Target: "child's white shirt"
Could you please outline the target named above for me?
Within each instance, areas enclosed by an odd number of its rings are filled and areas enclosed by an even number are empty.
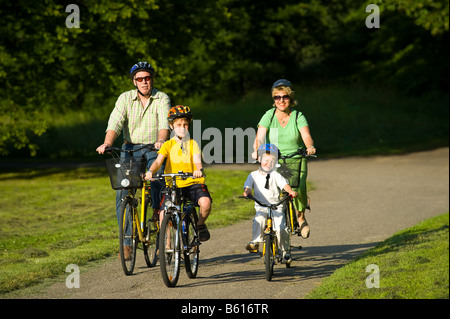
[[[282,175],[275,171],[270,172],[269,185],[269,189],[265,189],[266,179],[266,174],[261,173],[260,169],[250,173],[247,178],[244,185],[244,189],[249,188],[254,190],[254,197],[263,203],[269,204],[273,204],[279,201],[280,190],[284,189],[287,183],[287,181]],[[267,211],[268,209],[259,205],[259,204],[255,202],[255,211]],[[282,210],[282,205],[280,205],[277,210],[280,211]]]

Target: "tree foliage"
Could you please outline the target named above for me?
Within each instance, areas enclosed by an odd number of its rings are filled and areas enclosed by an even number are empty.
[[[75,2],[80,10],[80,28],[68,28],[66,6],[75,1],[2,1],[0,8],[0,153],[6,154],[12,149],[28,148],[33,155],[35,150],[29,137],[42,135],[47,126],[42,110],[55,113],[86,108],[109,108],[120,92],[131,87],[127,72],[136,61],[147,60],[157,69],[157,86],[176,99],[199,94],[210,98],[237,97],[254,88],[267,87],[277,78],[284,77],[300,83],[340,80],[345,81],[375,81],[380,85],[390,85],[408,92],[422,93],[431,90],[448,90],[448,2],[441,0],[408,0],[372,1],[380,6],[381,24],[380,29],[368,29],[364,23],[367,16],[364,5],[347,0],[270,1],[266,0],[219,0],[215,1],[153,0],[80,0]]]

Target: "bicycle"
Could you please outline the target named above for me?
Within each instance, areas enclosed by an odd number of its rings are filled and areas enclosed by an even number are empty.
[[[189,278],[194,278],[197,276],[199,264],[200,243],[197,226],[198,218],[194,203],[184,196],[181,189],[175,185],[178,178],[183,179],[194,176],[192,173],[178,172],[179,173],[161,174],[155,175],[151,180],[166,180],[166,186],[162,192],[164,196],[162,201],[165,208],[165,215],[161,224],[159,240],[159,254],[160,268],[163,281],[167,287],[175,287],[179,279],[181,255],[183,255],[186,273]]]
[[[113,158],[107,159],[107,167],[110,178],[112,188],[116,190],[128,190],[128,194],[123,198],[120,209],[119,226],[119,247],[121,264],[125,275],[131,275],[134,270],[136,258],[136,251],[138,247],[138,243],[141,243],[146,263],[148,267],[154,267],[157,262],[157,248],[159,229],[159,223],[151,218],[147,219],[148,207],[152,204],[151,191],[151,185],[149,181],[144,181],[143,176],[146,169],[146,159],[143,157],[134,157],[133,154],[145,148],[155,152],[154,144],[147,144],[133,150],[129,150],[113,147],[106,148],[105,151],[113,154]],[[129,157],[122,158],[112,151],[124,152],[129,154]],[[141,189],[141,195],[138,199],[135,194],[138,189]]]
[[[278,245],[278,239],[276,233],[273,228],[272,217],[272,211],[277,209],[278,206],[284,203],[288,200],[291,202],[292,196],[285,194],[281,200],[277,203],[273,204],[267,204],[263,203],[250,194],[246,196],[238,196],[241,198],[252,200],[259,204],[260,206],[268,208],[268,215],[266,221],[266,225],[264,233],[264,238],[262,254],[264,258],[265,268],[265,276],[266,280],[271,281],[273,275],[273,271],[274,265],[278,262],[285,263],[287,268],[290,268],[291,264],[291,259],[284,261],[282,254]],[[291,234],[290,225],[286,222],[286,227],[288,228],[289,240],[289,245],[288,247],[290,255],[290,240]],[[286,215],[286,212],[284,207],[284,211]]]
[[[297,151],[291,154],[279,157],[281,164],[277,164],[277,171],[284,177],[289,181],[289,185],[293,188],[298,188],[300,184],[300,177],[301,173],[302,161],[307,157],[312,157],[316,158],[316,155],[308,155],[306,151],[300,148]],[[297,219],[294,212],[295,212],[292,201],[289,204],[289,212],[286,216],[286,223],[289,223],[290,229],[293,234],[299,234],[300,231]],[[311,212],[310,202],[308,197],[308,203],[306,207]]]

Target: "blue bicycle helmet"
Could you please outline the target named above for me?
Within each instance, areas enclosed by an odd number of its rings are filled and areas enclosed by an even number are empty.
[[[291,82],[285,79],[280,79],[276,81],[275,81],[272,87],[272,89],[273,89],[280,86],[284,86],[292,88],[292,86]]]
[[[130,70],[130,78],[133,79],[135,74],[140,71],[146,71],[150,73],[153,78],[156,70],[148,63],[146,62],[139,62],[132,66],[132,67]]]
[[[260,158],[261,155],[265,154],[269,154],[273,155],[278,159],[281,155],[281,153],[276,145],[267,143],[268,144],[263,144],[258,148],[257,153],[258,158]]]

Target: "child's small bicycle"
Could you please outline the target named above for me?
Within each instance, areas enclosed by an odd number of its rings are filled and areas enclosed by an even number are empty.
[[[120,209],[119,226],[119,247],[121,263],[125,275],[131,275],[134,270],[136,258],[136,251],[138,247],[138,243],[142,243],[142,247],[146,263],[148,267],[155,267],[157,260],[157,247],[159,228],[158,220],[153,220],[152,216],[148,216],[148,209],[152,202],[151,194],[150,190],[151,186],[150,182],[145,182],[143,177],[146,167],[146,159],[142,157],[134,157],[133,153],[146,148],[152,151],[156,150],[153,144],[147,144],[133,150],[129,150],[113,147],[106,148],[106,152],[116,151],[129,153],[129,157],[121,157],[117,154],[106,161],[112,188],[116,190],[128,190],[128,194],[122,200]],[[141,189],[141,197],[137,198],[135,195],[137,189]]]
[[[198,218],[194,203],[188,200],[182,193],[181,188],[176,186],[176,179],[185,179],[193,176],[192,173],[178,172],[179,173],[161,174],[155,175],[152,180],[166,180],[166,188],[161,192],[164,196],[163,201],[163,207],[165,207],[165,215],[161,225],[159,240],[159,252],[160,268],[163,281],[167,287],[175,287],[178,281],[182,256],[184,259],[185,268],[188,278],[194,278],[197,276],[199,261],[200,243],[197,226]]]
[[[291,259],[284,261],[281,250],[278,246],[278,241],[276,233],[273,228],[272,221],[272,210],[276,210],[278,206],[286,202],[291,203],[292,196],[285,194],[281,200],[277,203],[273,204],[266,204],[261,202],[251,195],[243,196],[238,196],[241,198],[249,199],[254,201],[261,206],[268,208],[268,216],[266,220],[266,227],[264,233],[264,242],[263,247],[262,254],[264,258],[265,268],[265,276],[266,280],[271,281],[273,274],[273,267],[277,262],[281,263],[285,263],[287,268],[289,268],[291,264]],[[291,233],[290,222],[286,222],[286,227],[288,228],[289,238],[289,251],[290,249],[291,237]],[[290,211],[290,204],[289,206],[285,206],[284,211],[286,215],[291,215],[292,219],[292,212],[287,211],[286,207],[288,207]]]

